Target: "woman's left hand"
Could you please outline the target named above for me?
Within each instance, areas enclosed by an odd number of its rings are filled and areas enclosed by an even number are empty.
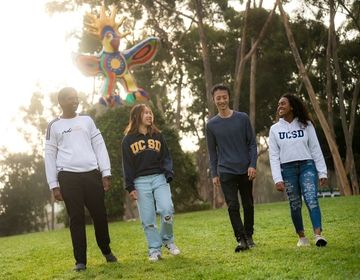
[[[327,178],[321,178],[320,181],[320,185],[321,187],[326,185],[327,183]]]

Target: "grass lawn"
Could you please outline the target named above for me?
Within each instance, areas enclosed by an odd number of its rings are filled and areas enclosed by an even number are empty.
[[[296,248],[297,239],[291,221],[287,202],[255,205],[255,230],[254,239],[256,247],[246,252],[234,253],[235,243],[226,209],[222,209],[182,214],[175,214],[175,231],[176,243],[182,252],[180,256],[174,257],[163,251],[163,260],[151,264],[147,259],[147,250],[145,238],[139,221],[110,223],[110,229],[112,250],[120,259],[119,263],[105,263],[100,251],[97,247],[92,226],[87,227],[88,245],[88,263],[86,272],[77,273],[72,271],[74,264],[69,229],[0,238],[0,279],[173,279],[360,279],[360,225],[359,218],[360,196],[319,199],[323,217],[324,236],[328,239],[328,247],[318,248],[314,245],[310,222],[307,212],[304,208],[304,220],[311,246],[304,248]]]

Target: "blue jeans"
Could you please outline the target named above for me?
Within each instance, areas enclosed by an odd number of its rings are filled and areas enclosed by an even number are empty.
[[[302,195],[308,209],[313,228],[314,229],[322,229],[321,220],[321,214],[317,196],[318,184],[318,177],[316,168],[313,160],[304,160],[302,161],[297,161],[281,164],[281,171],[285,185],[290,205],[291,216],[295,229],[297,233],[305,231],[304,230],[301,208],[302,206]]]
[[[173,219],[174,209],[171,195],[170,186],[166,181],[164,174],[156,174],[137,177],[134,181],[135,187],[137,191],[138,199],[137,201],[139,214],[142,224],[148,243],[149,254],[158,251],[160,251],[163,244],[168,244],[173,243]],[[160,232],[158,231],[156,217],[157,212],[161,216],[160,228]]]

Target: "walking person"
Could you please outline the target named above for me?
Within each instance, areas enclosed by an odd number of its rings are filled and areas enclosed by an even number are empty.
[[[238,243],[235,249],[235,252],[246,250],[256,245],[253,240],[254,224],[253,181],[256,176],[257,146],[253,130],[248,115],[245,113],[235,111],[229,108],[230,96],[230,90],[226,85],[218,84],[212,88],[212,94],[213,100],[218,110],[218,114],[211,118],[206,125],[206,136],[211,168],[212,181],[215,187],[221,186],[228,208],[228,212],[235,237]],[[244,214],[244,224],[243,224],[240,213],[239,192]]]
[[[308,209],[315,237],[315,243],[317,247],[326,246],[327,242],[325,238],[321,235],[322,229],[321,213],[317,195],[319,180],[321,186],[325,185],[327,180],[327,170],[325,162],[312,121],[305,106],[299,98],[292,94],[285,94],[280,99],[278,103],[277,113],[278,121],[270,128],[269,137],[269,152],[272,175],[277,190],[283,192],[285,189],[289,200],[292,221],[299,238],[296,246],[310,246],[309,240],[305,236],[301,209],[302,207],[302,195]]]
[[[129,121],[122,144],[123,167],[125,183],[125,187],[132,199],[137,201],[138,211],[147,240],[148,246],[148,255],[150,261],[157,261],[161,259],[162,255],[161,249],[163,245],[172,255],[179,255],[180,251],[174,242],[173,223],[174,208],[171,196],[170,183],[173,178],[173,163],[166,143],[160,131],[154,123],[154,117],[150,108],[144,104],[138,104],[133,107],[130,113]],[[156,213],[160,214],[160,232],[157,227]]]
[[[87,259],[86,253],[87,249],[84,206],[88,209],[93,221],[97,243],[107,262],[117,262],[117,258],[111,253],[107,217],[104,201],[104,193],[111,188],[111,174],[109,158],[105,144],[101,134],[90,117],[76,113],[79,103],[76,89],[69,87],[65,87],[58,93],[58,101],[62,110],[62,115],[48,124],[45,146],[45,165],[47,181],[56,201],[64,201],[70,221],[70,229],[74,255],[76,263],[74,270],[81,271],[86,269]]]

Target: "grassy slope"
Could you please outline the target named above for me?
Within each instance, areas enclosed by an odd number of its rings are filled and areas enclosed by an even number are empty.
[[[139,221],[131,222],[119,222],[110,224],[113,252],[121,259],[119,264],[106,264],[96,244],[92,227],[88,227],[88,268],[86,272],[78,273],[72,272],[73,262],[72,251],[69,233],[67,229],[55,231],[0,238],[0,279],[360,279],[360,226],[358,214],[360,203],[360,197],[353,197],[329,198],[320,200],[323,215],[324,233],[329,242],[328,247],[318,248],[313,244],[310,221],[307,213],[304,209],[304,219],[308,234],[312,242],[312,246],[305,248],[296,248],[297,239],[294,234],[289,214],[289,208],[286,202],[256,205],[255,214],[255,231],[254,239],[257,244],[252,250],[236,254],[232,252],[236,244],[234,240],[226,209],[180,214],[175,216],[175,230],[177,245],[182,249],[182,256],[174,257],[165,252],[163,261],[151,263],[147,260],[145,239]]]

